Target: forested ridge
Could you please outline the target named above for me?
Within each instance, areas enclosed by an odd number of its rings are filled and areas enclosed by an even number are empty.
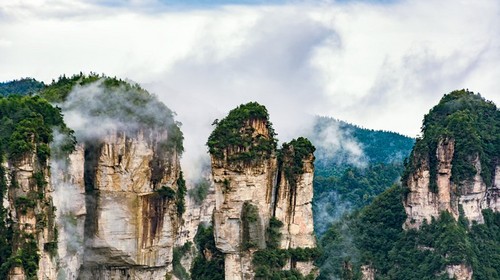
[[[363,128],[346,122],[326,117],[318,117],[313,128],[313,133],[310,137],[313,143],[319,143],[323,142],[330,143],[332,139],[324,139],[325,132],[333,131],[333,135],[327,134],[327,137],[337,137],[341,139],[335,143],[336,149],[331,151],[331,145],[317,145],[314,184],[314,191],[315,231],[319,237],[325,232],[330,223],[338,219],[343,215],[367,205],[377,196],[399,180],[404,169],[403,162],[410,152],[414,143],[414,139],[397,133]],[[360,150],[352,150],[353,145]]]
[[[361,279],[363,269],[369,269],[375,273],[375,279],[450,279],[447,270],[454,267],[464,267],[472,270],[472,279],[500,279],[500,213],[487,209],[481,210],[485,223],[471,222],[465,217],[462,209],[457,221],[450,212],[444,211],[438,216],[425,221],[419,229],[403,229],[403,224],[407,217],[402,201],[407,197],[409,191],[406,181],[420,164],[428,164],[430,169],[430,192],[435,184],[437,168],[436,157],[436,147],[442,139],[452,139],[456,142],[451,180],[459,188],[455,194],[459,197],[461,193],[460,188],[471,184],[471,177],[479,172],[488,188],[492,187],[492,168],[498,165],[498,150],[500,114],[496,106],[479,95],[465,90],[459,90],[445,95],[442,99],[424,118],[422,129],[422,137],[418,139],[409,158],[406,162],[402,184],[396,184],[375,198],[371,204],[344,217],[332,225],[321,238],[321,243],[324,253],[318,263],[321,267],[320,279]],[[479,170],[472,164],[479,157],[483,168]]]

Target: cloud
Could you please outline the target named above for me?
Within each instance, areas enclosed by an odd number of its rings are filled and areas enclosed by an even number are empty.
[[[156,94],[167,106],[176,111],[186,137],[186,157],[196,158],[207,150],[203,145],[211,130],[210,123],[241,103],[257,101],[267,106],[280,139],[286,141],[303,134],[315,115],[328,115],[370,128],[391,130],[412,136],[418,134],[423,115],[446,93],[454,89],[468,88],[499,104],[500,100],[496,85],[500,71],[500,7],[500,2],[493,0],[481,0],[470,2],[418,0],[397,1],[382,4],[377,1],[287,1],[278,5],[224,5],[175,9],[157,1],[148,1],[145,5],[134,0],[121,5],[116,1],[94,2],[81,1],[41,0],[37,1],[3,1],[0,7],[3,20],[0,29],[2,40],[13,43],[0,51],[0,81],[30,76],[48,81],[60,75],[92,71],[134,80]]]

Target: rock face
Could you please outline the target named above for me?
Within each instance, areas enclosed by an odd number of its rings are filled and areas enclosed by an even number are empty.
[[[312,148],[299,155],[299,146],[285,144],[278,158],[276,148],[272,144],[274,135],[267,119],[266,110],[253,102],[231,111],[228,117],[220,122],[209,139],[209,146],[212,157],[212,173],[215,186],[215,195],[216,201],[213,220],[214,228],[215,245],[225,256],[225,279],[254,279],[252,259],[255,252],[266,248],[267,232],[272,218],[282,222],[281,232],[281,240],[278,245],[278,249],[315,248],[316,242],[313,231],[312,208],[312,182],[314,169],[312,152],[314,149],[308,140],[304,139]],[[315,273],[315,268],[310,261],[289,262],[288,269],[295,268],[304,275]],[[214,141],[214,135],[219,134],[233,140],[227,145]],[[240,116],[250,112],[250,118],[240,118]],[[234,128],[227,128],[235,124]]]
[[[463,211],[464,216],[471,221],[483,222],[482,210],[488,208],[498,212],[499,208],[499,187],[500,169],[497,165],[494,169],[495,171],[495,179],[492,187],[488,188],[483,180],[481,176],[481,164],[479,158],[476,158],[473,163],[477,172],[471,181],[465,183],[460,189],[455,185],[451,179],[452,173],[452,161],[455,150],[455,139],[442,139],[438,144],[435,157],[437,162],[437,175],[435,179],[435,184],[438,190],[431,190],[431,173],[429,169],[429,159],[422,163],[418,169],[408,177],[407,184],[409,191],[404,202],[405,209],[408,216],[404,226],[406,228],[419,228],[424,220],[430,222],[432,217],[437,218],[442,211],[448,211],[457,219],[461,211]]]
[[[12,249],[24,263],[29,256],[36,264],[20,266],[12,266],[8,275],[9,279],[18,280],[35,277],[39,279],[56,279],[56,255],[57,241],[55,215],[52,198],[53,189],[50,183],[48,165],[38,159],[35,153],[29,152],[19,160],[7,161],[4,167],[6,171],[6,182],[9,187],[7,191],[7,198],[4,204],[12,220],[13,229]],[[36,254],[37,250],[39,256],[36,260],[26,254]],[[37,265],[38,269],[32,267]],[[21,255],[21,251],[26,255]]]
[[[447,272],[449,278],[451,279],[462,280],[471,280],[473,275],[473,272],[471,267],[464,264],[459,264],[461,265],[450,265],[446,267],[446,274]]]
[[[158,191],[163,186],[175,191],[179,188],[177,182],[180,175],[179,157],[174,153],[159,153],[155,142],[162,135],[145,135],[141,132],[131,137],[119,132],[109,134],[98,142],[89,142],[78,147],[70,158],[71,164],[67,171],[66,182],[60,185],[72,185],[75,191],[75,200],[77,204],[68,214],[76,218],[72,226],[62,222],[62,242],[67,242],[59,251],[63,264],[60,273],[66,279],[128,279],[162,279],[171,269],[172,251],[180,223],[174,198],[161,195]],[[81,243],[83,250],[74,247],[71,242]],[[72,240],[76,235],[82,240]],[[64,204],[61,209],[68,209]]]
[[[235,166],[227,166],[214,162],[212,166],[213,178],[215,183],[216,203],[214,213],[214,221],[215,240],[217,248],[225,254],[225,275],[226,279],[248,279],[252,278],[251,260],[251,254],[240,254],[245,251],[242,247],[243,241],[243,226],[242,217],[243,207],[245,203],[249,203],[258,209],[258,217],[252,237],[252,240],[256,242],[258,248],[265,248],[265,229],[271,216],[273,208],[272,201],[273,197],[274,185],[277,169],[277,163],[276,158],[272,158],[263,162],[258,166],[240,169]]]

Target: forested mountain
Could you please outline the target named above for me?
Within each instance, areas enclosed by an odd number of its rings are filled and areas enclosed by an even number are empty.
[[[22,78],[22,79],[5,82],[0,82],[0,96],[15,95],[29,95],[39,91],[45,87],[45,84],[36,80],[32,78]]]
[[[461,90],[448,94],[425,116],[422,129],[423,137],[418,139],[409,159],[406,163],[401,186],[395,185],[376,198],[371,204],[343,218],[330,227],[321,240],[324,252],[321,262],[321,274],[319,279],[468,279],[500,279],[500,204],[499,198],[500,170],[499,166],[500,136],[500,113],[494,104],[469,91]]]
[[[314,186],[315,229],[318,236],[322,235],[331,222],[338,219],[344,214],[369,204],[374,198],[396,182],[398,182],[403,170],[403,161],[409,154],[414,143],[414,139],[392,132],[367,129],[331,118],[323,117],[317,117],[311,138],[317,149],[316,156]]]

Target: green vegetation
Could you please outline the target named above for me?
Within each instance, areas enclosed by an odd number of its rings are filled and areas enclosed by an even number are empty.
[[[167,200],[171,200],[175,198],[176,196],[176,192],[171,188],[167,186],[162,186],[160,189],[156,190],[156,193],[161,197]]]
[[[193,198],[195,202],[197,205],[201,205],[202,203],[205,199],[207,197],[210,186],[210,181],[207,180],[203,178],[196,182],[194,186],[191,190],[188,191],[188,195],[192,198]]]
[[[440,141],[455,141],[454,152],[452,162],[452,180],[459,188],[468,181],[472,180],[477,171],[473,163],[479,157],[481,165],[481,175],[487,186],[491,186],[493,182],[494,167],[498,161],[500,152],[500,113],[492,102],[487,101],[478,94],[465,90],[458,90],[445,95],[438,104],[425,115],[422,127],[423,137],[418,139],[409,160],[406,165],[406,170],[402,183],[406,183],[408,176],[412,173],[422,164],[428,164],[431,177],[431,189],[437,192],[436,178],[438,169],[436,154],[437,146]]]
[[[185,268],[183,267],[181,263],[181,259],[190,251],[192,247],[192,243],[188,241],[182,246],[178,247],[174,247],[173,252],[173,257],[172,261],[173,269],[173,273],[178,279],[182,280],[186,280],[190,279],[189,275]]]
[[[43,89],[45,86],[43,82],[39,82],[32,78],[22,78],[22,79],[5,82],[0,83],[0,96],[17,95],[31,95]]]
[[[8,279],[7,275],[11,267],[23,267],[26,274],[26,278],[30,280],[36,279],[36,273],[38,269],[39,255],[35,238],[32,234],[18,233],[17,238],[23,239],[22,245],[14,254],[9,257],[5,259],[5,262],[0,263],[0,276],[2,276],[2,279]]]
[[[174,113],[154,96],[139,86],[119,79],[93,73],[86,75],[81,73],[71,77],[61,76],[37,94],[54,103],[61,103],[66,111],[76,109],[91,116],[100,118],[101,121],[108,118],[126,125],[127,129],[145,129],[156,132],[167,131],[168,137],[157,144],[159,152],[183,152],[183,135],[179,127],[180,123],[174,121]],[[70,96],[71,91],[78,91],[78,94]]]
[[[180,218],[185,211],[185,197],[187,190],[187,188],[186,183],[183,177],[183,172],[181,171],[179,175],[179,177],[177,181],[177,186],[178,188],[176,194],[176,204],[177,214]]]
[[[469,229],[467,222],[457,223],[448,212],[443,212],[438,219],[433,219],[429,224],[425,224],[418,230],[410,230],[404,231],[401,226],[406,218],[401,202],[403,191],[401,187],[394,186],[375,199],[369,206],[336,223],[326,232],[321,241],[325,254],[320,258],[321,272],[319,279],[330,279],[334,277],[346,277],[342,279],[360,279],[360,265],[371,264],[376,270],[376,279],[448,279],[444,272],[446,265],[463,264],[471,265],[474,271],[474,279],[496,279],[498,275],[495,268],[500,264],[500,213],[493,213],[489,210],[483,212],[486,222],[482,225],[473,224]]]
[[[185,211],[185,195],[187,190],[186,183],[183,177],[183,172],[181,171],[177,180],[177,191],[176,191],[169,187],[165,185],[155,191],[160,197],[166,200],[171,200],[175,199],[176,211],[180,218]]]
[[[345,279],[361,279],[361,265],[371,265],[376,271],[376,279],[447,279],[446,266],[462,264],[472,267],[474,279],[498,279],[500,263],[500,213],[494,213],[490,210],[483,210],[485,224],[470,223],[463,215],[463,209],[459,209],[461,213],[457,223],[449,212],[442,212],[439,217],[426,222],[418,229],[403,230],[402,225],[407,217],[401,202],[407,193],[407,186],[390,188],[373,200],[371,204],[344,217],[333,225],[322,237],[321,244],[325,253],[318,261],[321,266],[321,274],[319,279],[330,279],[335,277]],[[493,168],[498,163],[500,115],[494,104],[469,91],[461,90],[448,94],[425,116],[422,128],[423,137],[418,139],[404,172],[403,185],[407,182],[409,176],[422,164],[429,164],[431,181],[435,188],[437,168],[436,148],[439,142],[454,141],[455,147],[452,162],[452,180],[460,188],[477,173],[473,161],[479,157],[481,161],[481,175],[489,187],[492,183]]]
[[[243,205],[241,214],[242,228],[242,245],[241,243],[242,250],[247,250],[251,248],[259,248],[258,240],[256,240],[259,236],[252,236],[251,231],[256,228],[259,228],[259,216],[258,207],[252,204],[247,201],[245,201]]]
[[[34,212],[36,220],[36,234],[46,229],[54,230],[53,214],[55,210],[50,201],[45,199],[45,190],[47,183],[44,175],[48,168],[47,164],[52,152],[49,145],[55,137],[54,131],[64,136],[60,146],[53,156],[63,156],[73,151],[76,142],[72,131],[64,123],[60,109],[53,106],[44,99],[38,96],[30,96],[10,95],[6,97],[0,97],[0,161],[8,160],[14,166],[26,156],[35,155],[37,160],[34,164],[35,171],[30,181],[30,189],[25,195],[14,197],[14,207],[18,216]],[[23,267],[28,279],[35,279],[38,266],[39,253],[36,239],[34,234],[27,234],[20,230],[20,225],[12,221],[11,217],[7,215],[7,211],[0,203],[0,279],[7,279],[7,274],[12,267],[17,266]],[[7,188],[18,189],[18,184],[15,179],[15,173],[9,174],[11,178],[11,185],[7,187],[5,170],[1,166],[0,171],[0,197],[5,197]],[[57,236],[55,232],[51,239],[44,245],[44,249],[54,256],[57,247]]]
[[[295,189],[297,181],[300,175],[304,174],[304,161],[309,159],[314,161],[314,154],[315,148],[308,139],[303,137],[298,138],[293,140],[288,143],[284,143],[280,152],[279,157],[279,161],[283,169],[286,178],[292,189]]]
[[[314,126],[312,135],[308,137],[316,147],[313,206],[315,231],[318,236],[322,236],[328,228],[330,223],[339,219],[345,214],[363,207],[371,203],[376,196],[380,194],[390,186],[398,181],[404,169],[403,160],[409,155],[414,143],[414,139],[392,132],[366,129],[341,121],[324,117],[318,117]],[[356,154],[353,145],[359,147],[360,154]]]
[[[74,149],[75,139],[72,135],[73,133],[64,123],[60,109],[51,105],[45,100],[37,96],[33,97],[8,96],[10,97],[0,98],[0,149],[7,155],[8,159],[15,161],[20,159],[27,154],[33,152],[37,154],[40,163],[44,164],[49,156],[50,152],[49,144],[53,139],[53,128],[69,136],[67,142],[62,145],[63,152],[70,152]]]
[[[254,267],[255,275],[255,279],[282,279],[311,280],[315,279],[313,274],[304,276],[299,272],[293,269],[289,270],[283,270],[283,268],[288,262],[290,260],[294,263],[298,261],[312,261],[316,259],[321,255],[317,248],[296,248],[294,249],[265,249],[256,251],[253,257],[252,263]]]
[[[266,243],[267,247],[265,249],[257,250],[254,254],[252,262],[255,273],[255,279],[286,279],[305,280],[314,279],[314,275],[310,275],[304,276],[299,272],[293,269],[289,270],[283,270],[284,266],[290,261],[292,262],[292,268],[296,262],[314,261],[321,255],[318,248],[306,248],[278,249],[281,241],[281,234],[280,230],[283,226],[282,222],[274,217],[272,217],[269,222],[266,234]]]
[[[276,144],[275,133],[269,118],[267,110],[265,107],[255,102],[250,102],[230,111],[227,117],[219,121],[214,122],[215,128],[208,139],[207,145],[212,156],[219,160],[226,160],[231,163],[242,163],[248,165],[270,158],[276,149]],[[267,131],[257,131],[252,125],[252,123],[262,123]]]
[[[12,222],[10,217],[7,213],[7,210],[3,207],[3,203],[0,203],[0,279],[7,279],[7,273],[9,268],[7,264],[10,257],[12,253],[12,246],[13,230],[11,226]],[[4,167],[1,163],[0,166],[0,198],[4,198],[7,192],[8,186],[6,180],[6,175]],[[3,158],[3,152],[0,148],[0,158]]]
[[[214,235],[212,226],[205,227],[204,225],[199,225],[195,238],[195,242],[198,250],[198,254],[195,258],[191,270],[191,279],[204,280],[217,280],[224,279],[224,256],[215,246]]]
[[[320,176],[315,178],[314,193],[319,196],[333,189],[343,196],[343,199],[350,202],[355,210],[371,203],[374,198],[385,190],[394,183],[404,170],[403,165],[396,163],[389,164],[377,163],[364,168],[349,167],[343,171],[337,176],[330,176],[326,177]]]
[[[272,217],[269,222],[269,226],[266,233],[267,233],[266,238],[266,244],[267,248],[271,249],[275,249],[279,248],[281,240],[282,235],[281,233],[281,229],[283,226],[283,222],[282,222],[274,217]]]

